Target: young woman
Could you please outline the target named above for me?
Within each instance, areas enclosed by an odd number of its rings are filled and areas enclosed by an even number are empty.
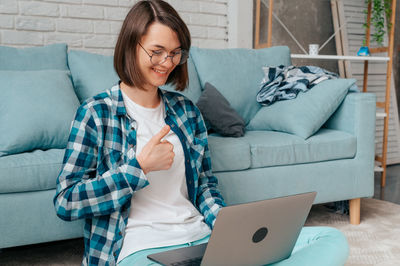
[[[206,128],[199,110],[192,102],[177,93],[162,91],[158,87],[167,83],[175,84],[178,91],[182,91],[188,83],[187,60],[191,43],[189,31],[175,10],[168,4],[162,1],[140,1],[129,12],[124,22],[115,48],[114,65],[120,80],[119,84],[83,103],[77,111],[71,130],[61,172],[57,181],[57,191],[54,201],[58,216],[65,220],[85,219],[84,238],[85,244],[84,265],[113,265],[139,250],[207,240],[219,209],[225,204],[217,188],[217,179],[212,175]]]
[[[206,128],[198,108],[189,100],[177,93],[160,90],[158,87],[167,83],[174,84],[177,91],[182,91],[188,83],[187,60],[191,42],[189,32],[185,24],[174,9],[164,1],[151,0],[135,3],[124,21],[115,49],[114,66],[121,81],[110,89],[85,101],[78,109],[71,130],[63,162],[63,168],[59,175],[54,203],[58,216],[65,220],[85,219],[84,235],[85,251],[82,265],[145,265],[152,264],[145,256],[158,251],[207,242],[218,212],[225,204],[217,188],[217,179],[212,175]],[[326,246],[313,244],[323,238],[325,243],[334,240],[343,246],[347,244],[343,236],[331,231],[318,229],[313,230],[303,230],[295,249],[300,250],[281,265],[296,265],[300,262],[316,262],[314,254],[320,254]],[[333,256],[324,255],[325,261],[331,262],[335,252]],[[304,254],[309,254],[310,260],[304,260]]]

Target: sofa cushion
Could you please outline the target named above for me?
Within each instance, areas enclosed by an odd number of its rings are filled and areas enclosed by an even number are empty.
[[[322,128],[314,135],[306,140],[296,136],[282,132],[268,131],[247,131],[242,140],[250,145],[251,155],[251,168],[256,168],[283,165],[290,165],[304,163],[318,162],[338,159],[353,158],[356,153],[356,137],[347,132]]]
[[[197,102],[201,94],[201,88],[200,83],[195,66],[191,57],[190,56],[187,62],[188,69],[189,83],[187,87],[184,91],[179,92],[187,97],[195,103]],[[165,86],[161,86],[161,88],[171,91],[175,91],[174,87],[171,85],[163,85]]]
[[[86,99],[96,95],[110,88],[118,82],[119,78],[114,69],[112,56],[108,56],[75,50],[70,50],[68,53],[68,63],[72,76],[75,91],[81,103],[85,101]]]
[[[79,105],[79,102],[74,92],[70,78],[69,71],[53,70],[41,70],[39,71],[0,71],[0,89],[3,100],[0,106],[0,156],[12,154],[38,149],[65,148],[67,143],[71,122]]]
[[[0,193],[6,193],[45,190],[56,188],[56,180],[62,166],[64,153],[64,149],[52,149],[47,151],[35,150],[35,151],[0,157]]]
[[[244,49],[204,49],[192,47],[191,52],[200,80],[202,88],[206,82],[213,84],[229,102],[232,106],[245,121],[246,125],[262,106],[256,101],[256,97],[259,87],[264,75],[262,67],[266,65],[270,66],[287,65],[291,64],[289,47],[281,46],[256,50]]]
[[[218,134],[213,133],[209,135],[208,142],[209,140],[209,147],[211,156],[212,168],[213,172],[242,170],[250,168],[251,162],[250,147],[248,143],[241,138],[224,137]]]
[[[333,79],[321,82],[306,92],[300,92],[296,98],[291,100],[278,101],[269,106],[262,107],[246,127],[247,130],[272,130],[290,133],[306,139],[316,132],[328,119],[332,115],[343,100],[347,93],[350,87],[357,81],[353,79]]]
[[[19,48],[0,46],[0,70],[42,70],[46,69],[61,70],[68,70],[67,61],[67,44],[53,44],[50,45],[39,47]]]
[[[206,82],[204,90],[197,103],[196,104],[200,110],[207,126],[208,129],[210,127],[208,125],[218,133],[224,136],[236,137],[240,137],[244,135],[244,131],[245,125],[244,121],[236,112],[230,105],[223,95],[212,85]]]

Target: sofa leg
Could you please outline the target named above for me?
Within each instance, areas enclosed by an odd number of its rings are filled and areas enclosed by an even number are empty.
[[[350,224],[357,225],[361,224],[360,223],[360,215],[361,199],[359,198],[355,198],[357,199],[351,199],[349,203],[350,213]]]

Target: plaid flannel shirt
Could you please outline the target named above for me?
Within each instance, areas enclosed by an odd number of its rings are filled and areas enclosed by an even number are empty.
[[[119,85],[116,85],[109,90],[89,99],[79,107],[72,125],[63,163],[63,167],[58,177],[56,193],[54,203],[57,214],[61,219],[68,221],[85,218],[84,236],[85,252],[82,265],[115,265],[122,246],[125,229],[129,214],[132,194],[150,184],[135,157],[136,145],[136,122],[127,115]],[[212,228],[219,210],[225,203],[217,188],[217,178],[212,174],[206,127],[198,108],[189,100],[178,93],[159,90],[160,95],[165,105],[166,111],[166,116],[165,120],[181,139],[185,153],[186,176],[189,198],[205,218],[205,222]]]

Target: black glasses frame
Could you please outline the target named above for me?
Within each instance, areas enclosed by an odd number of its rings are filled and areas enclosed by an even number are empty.
[[[159,63],[155,64],[153,63],[152,59],[154,55],[155,54],[150,55],[148,51],[140,44],[142,43],[138,43],[140,46],[146,53],[149,56],[150,60],[150,61],[154,66],[162,64],[170,57],[171,59],[172,64],[177,65],[180,65],[185,63],[189,57],[187,51],[183,49],[181,49],[181,60],[178,64],[175,64],[173,61],[173,57],[176,55],[168,55],[162,60]],[[183,57],[184,59],[183,61],[182,59]]]

